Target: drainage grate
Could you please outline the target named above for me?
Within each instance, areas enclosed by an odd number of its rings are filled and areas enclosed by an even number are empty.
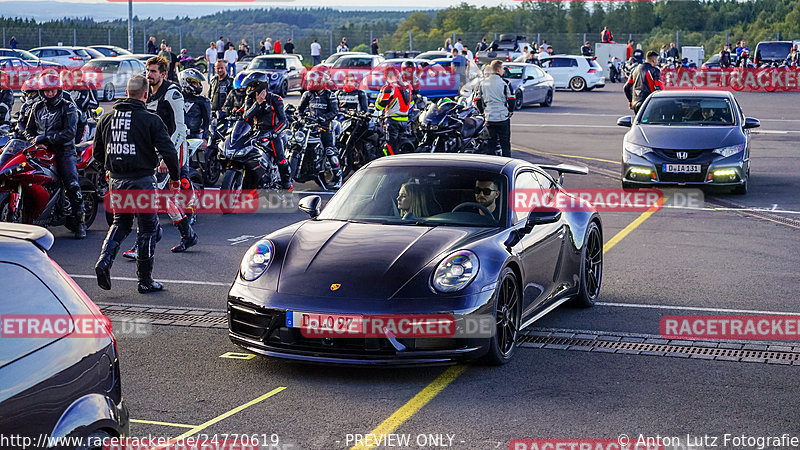
[[[654,336],[650,338],[633,338],[610,334],[606,334],[584,338],[548,336],[547,333],[533,332],[521,335],[518,341],[522,347],[624,354],[652,356],[662,356],[697,359],[779,364],[800,366],[800,347],[780,346],[782,350],[770,350],[768,345],[754,344],[742,344],[710,341],[668,340]],[[648,343],[647,340],[660,341],[657,343]],[[746,347],[762,347],[765,349],[748,348]]]
[[[800,220],[773,213],[766,211],[749,210],[747,211],[733,211],[738,213],[750,216],[799,229],[800,229]],[[707,197],[706,202],[710,204],[715,204],[722,207],[731,208],[747,208],[747,206],[739,204],[738,203],[716,197]]]
[[[227,317],[225,312],[209,310],[192,310],[188,309],[127,306],[113,305],[101,305],[101,311],[112,319],[138,319],[150,324],[157,325],[192,326],[196,327],[217,328],[227,328]]]

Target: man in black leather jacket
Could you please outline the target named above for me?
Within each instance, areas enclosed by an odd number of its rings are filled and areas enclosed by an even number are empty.
[[[127,85],[128,98],[117,100],[112,110],[99,120],[93,146],[93,154],[96,160],[101,163],[108,173],[111,190],[155,190],[155,170],[161,157],[169,172],[171,189],[177,189],[180,185],[180,162],[173,143],[162,120],[156,115],[148,111],[145,106],[148,92],[148,82],[144,77],[138,75],[131,77]],[[139,293],[148,293],[162,290],[163,286],[152,279],[155,245],[159,238],[158,214],[152,211],[131,213],[114,212],[114,221],[108,232],[95,268],[98,285],[108,291],[111,287],[110,269],[121,244],[132,230],[134,218],[138,221],[137,246],[138,251],[136,256]]]
[[[34,104],[26,124],[24,135],[31,143],[46,145],[51,152],[55,154],[56,169],[64,186],[66,197],[70,205],[72,214],[66,222],[67,228],[73,231],[76,239],[84,239],[86,235],[86,229],[84,221],[84,209],[82,193],[78,180],[76,151],[74,141],[77,129],[78,117],[78,111],[73,102],[64,98],[60,77],[54,70],[42,72],[39,79],[40,96],[43,100]]]
[[[13,106],[14,100],[13,92],[8,89],[0,89],[0,125],[6,124],[10,122],[11,115],[11,111]]]
[[[197,77],[203,77],[200,73],[194,69],[183,70],[179,75],[179,81],[183,92],[184,100],[184,121],[188,131],[188,138],[193,139],[203,139],[203,144],[200,149],[204,149],[208,144],[210,138],[211,104],[210,100],[206,97],[200,95],[202,92],[202,78],[198,79]]]
[[[629,107],[637,113],[645,100],[652,92],[663,89],[663,85],[660,79],[660,70],[656,67],[658,55],[655,51],[649,51],[645,62],[635,68],[624,87],[624,92],[629,102]]]
[[[256,142],[272,154],[272,158],[278,168],[281,179],[281,188],[291,191],[293,189],[288,161],[286,160],[282,141],[280,134],[287,126],[283,100],[280,96],[270,92],[266,83],[255,83],[248,86],[252,96],[248,96],[243,119],[252,121],[253,128],[257,130]],[[262,181],[266,174],[265,168],[253,167],[254,172],[258,174]],[[268,138],[268,142],[261,141]]]
[[[228,76],[225,62],[222,60],[217,60],[214,67],[215,76],[211,78],[209,90],[209,95],[212,113],[217,113],[217,117],[219,118],[219,114],[226,102],[226,99],[233,89],[233,79]]]

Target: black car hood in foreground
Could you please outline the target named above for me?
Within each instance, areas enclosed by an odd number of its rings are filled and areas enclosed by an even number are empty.
[[[477,231],[487,231],[479,228],[470,229],[448,226],[431,227],[419,225],[387,225],[324,220],[304,222],[297,230],[289,243],[279,280],[278,292],[286,294],[320,297],[388,299],[425,267],[434,257],[447,250],[470,241]],[[337,290],[331,290],[333,284],[341,284]]]
[[[639,125],[634,127],[629,141],[635,144],[649,147],[679,150],[688,149],[711,149],[741,144],[745,141],[743,133],[738,126],[725,126],[703,125],[692,126],[682,125]]]

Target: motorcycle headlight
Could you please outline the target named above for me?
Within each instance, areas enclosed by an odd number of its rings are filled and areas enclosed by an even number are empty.
[[[433,287],[438,291],[442,293],[446,293],[458,291],[464,288],[474,279],[478,272],[479,268],[479,261],[476,255],[472,252],[468,250],[461,250],[450,254],[439,263],[434,272],[432,283]]]
[[[240,276],[246,281],[253,281],[260,277],[268,268],[274,256],[274,244],[269,240],[261,240],[251,247],[245,255],[240,264]]]
[[[634,144],[629,142],[624,142],[624,150],[635,155],[639,156],[643,156],[648,153],[652,152],[651,148]]]
[[[724,157],[728,157],[736,154],[744,150],[744,144],[737,145],[714,149],[712,153],[718,154]]]
[[[296,131],[294,134],[294,139],[297,141],[302,141],[305,137],[305,135],[303,131]]]

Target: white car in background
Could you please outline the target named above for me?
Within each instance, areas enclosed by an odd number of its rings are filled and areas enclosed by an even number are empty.
[[[92,55],[83,47],[49,46],[51,47],[41,47],[30,50],[33,55],[40,59],[57,63],[69,67],[81,67],[87,62],[92,59]]]
[[[100,71],[102,74],[102,86],[98,91],[98,100],[109,102],[115,99],[126,95],[126,87],[129,79],[134,75],[145,75],[146,68],[143,62],[132,56],[120,56],[118,57],[107,57],[94,59],[88,62],[84,67]]]
[[[554,78],[555,88],[568,88],[573,91],[591,90],[597,88],[605,86],[605,78],[602,67],[596,61],[594,57],[589,57],[570,55],[553,55],[548,57],[540,59],[540,64],[543,70]]]

